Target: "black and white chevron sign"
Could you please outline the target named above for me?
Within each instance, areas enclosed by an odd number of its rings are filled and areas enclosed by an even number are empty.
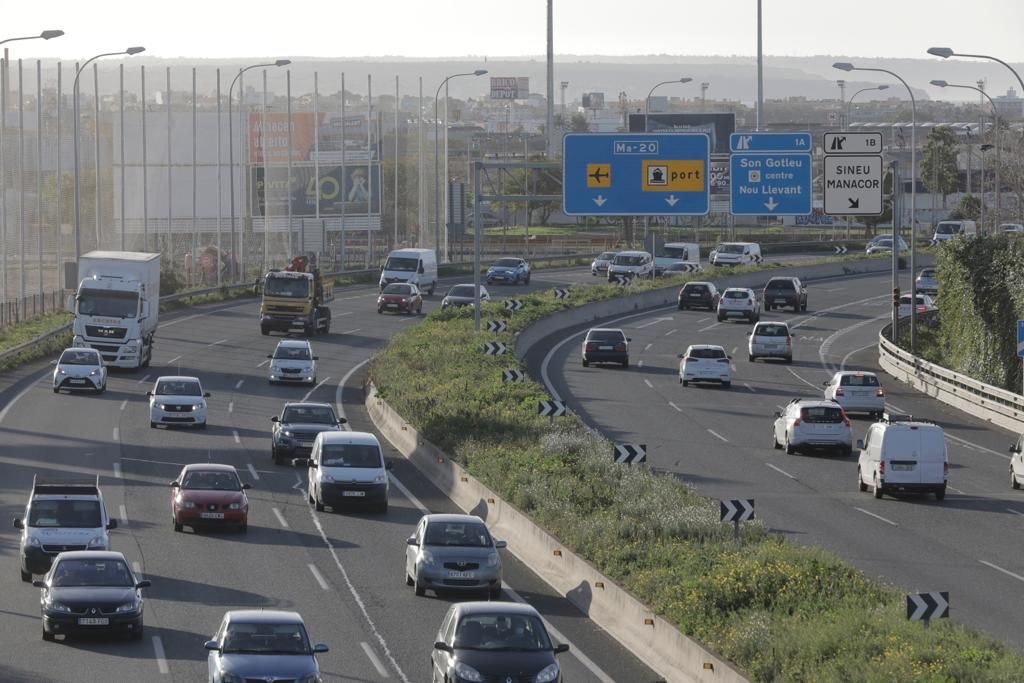
[[[931,592],[906,595],[907,620],[929,620],[935,618],[949,618],[949,594],[946,590],[941,592]]]
[[[764,259],[762,255],[758,254],[754,256],[754,262],[758,264],[759,264],[763,263]]]
[[[553,290],[554,297],[556,300],[561,299],[566,299],[570,297],[570,290],[566,289],[557,288]]]
[[[833,248],[836,255],[844,255],[849,251],[845,245],[839,245]]]
[[[623,464],[638,464],[646,461],[647,448],[647,444],[615,444],[613,456],[616,463]]]
[[[929,247],[933,247],[937,245],[939,242],[937,239],[933,238],[929,241]]]
[[[568,409],[565,402],[556,400],[540,400],[538,403],[538,415],[544,417],[555,417],[567,415]]]
[[[502,320],[492,320],[487,322],[487,331],[492,332],[500,333],[506,331],[507,327],[506,321]]]
[[[506,351],[506,347],[504,343],[500,342],[486,342],[484,345],[484,351],[485,355],[503,355]]]
[[[754,500],[750,499],[739,499],[737,500],[720,500],[720,518],[722,522],[740,522],[755,519]]]
[[[516,369],[502,370],[502,381],[505,383],[523,381],[526,375],[521,371]]]
[[[626,286],[631,283],[633,279],[633,275],[628,273],[612,273],[610,281],[611,283],[620,286]]]
[[[678,270],[673,269],[672,273],[673,272],[679,272],[696,273],[703,272],[703,267],[698,263],[693,263],[687,262],[682,264]]]
[[[504,301],[504,309],[511,311],[517,311],[523,308],[523,301],[516,299],[508,299]]]

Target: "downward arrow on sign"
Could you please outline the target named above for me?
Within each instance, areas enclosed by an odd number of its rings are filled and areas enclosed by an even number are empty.
[[[599,207],[603,206],[603,204],[608,200],[599,194],[596,198],[593,199],[594,203]]]
[[[665,197],[665,201],[670,205],[668,206],[673,206],[679,201],[673,194],[666,198]]]
[[[852,209],[856,209],[859,208],[859,198],[856,199],[852,198],[848,198],[849,206],[848,208]]]
[[[764,205],[769,211],[773,211],[779,205],[775,201],[773,197],[770,197],[768,203],[767,201]]]

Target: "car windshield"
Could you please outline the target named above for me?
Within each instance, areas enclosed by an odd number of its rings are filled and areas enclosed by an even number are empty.
[[[393,256],[388,258],[383,269],[390,271],[412,272],[417,270],[418,263],[418,259],[414,257],[401,257]]]
[[[842,375],[840,382],[841,386],[865,386],[874,387],[879,385],[876,375],[861,374],[856,375]]]
[[[383,294],[398,295],[408,295],[412,293],[412,289],[410,285],[406,284],[390,284],[385,287],[382,292]]]
[[[309,655],[311,651],[306,633],[302,623],[248,623],[230,622],[226,628],[221,645],[223,654],[290,655]]]
[[[488,547],[492,545],[491,537],[485,525],[477,522],[432,522],[427,525],[424,537],[424,545],[435,546]]]
[[[138,310],[138,293],[130,292],[83,288],[78,295],[78,313],[82,315],[123,318],[136,317]]]
[[[743,254],[745,247],[741,244],[723,244],[717,249],[718,253],[733,254]]]
[[[73,365],[96,366],[100,365],[99,355],[94,351],[65,350],[58,361],[60,365]]]
[[[691,283],[683,286],[683,290],[685,294],[691,294],[696,293],[705,294],[709,293],[707,285],[700,285]]]
[[[454,648],[496,651],[539,651],[552,649],[551,643],[543,624],[537,617],[526,614],[470,614],[463,617],[459,623],[455,634]]]
[[[181,489],[194,490],[241,491],[241,484],[235,472],[221,471],[213,471],[193,470],[186,473],[181,483]]]
[[[520,263],[520,259],[510,258],[504,258],[498,260],[492,264],[493,267],[497,267],[512,268],[518,267]]]
[[[265,284],[265,295],[272,296],[294,298],[306,298],[309,294],[309,287],[310,279],[303,277],[299,277],[267,276]]]
[[[719,348],[696,348],[689,351],[688,358],[693,359],[723,359],[727,357],[723,349]]]
[[[939,223],[936,229],[936,234],[950,235],[959,233],[962,225],[958,223]]]
[[[606,342],[621,343],[625,341],[624,333],[618,330],[591,330],[588,334],[586,340],[588,342]]]
[[[94,529],[103,526],[100,503],[97,499],[87,500],[51,500],[34,498],[31,503],[28,522],[29,527],[72,528],[89,528]]]
[[[832,406],[815,406],[801,408],[800,414],[801,420],[810,423],[838,423],[843,421],[843,412],[841,408]]]
[[[201,396],[202,392],[199,383],[195,381],[179,380],[160,380],[157,384],[155,394],[159,395],[180,396]]]
[[[115,559],[62,559],[52,571],[52,586],[57,587],[133,587],[135,582],[127,565],[123,560]]]
[[[685,260],[689,260],[689,248],[684,246],[673,246],[665,245],[663,248],[663,257],[668,258]]]
[[[786,326],[777,324],[766,324],[764,325],[760,325],[755,329],[754,334],[755,336],[768,337],[785,337],[789,335],[789,331]]]
[[[348,468],[380,468],[382,464],[380,450],[376,445],[364,444],[324,444],[322,447],[320,464],[325,467]]]
[[[771,290],[776,290],[791,291],[795,290],[795,284],[790,280],[772,280],[767,283],[766,289]]]
[[[602,252],[597,258],[597,260],[602,260],[609,261],[615,258],[616,252]]]
[[[332,409],[327,406],[290,406],[285,409],[280,421],[284,423],[297,424],[305,423],[312,424],[336,424],[338,421]]]
[[[726,290],[724,297],[728,299],[750,299],[750,293],[744,290]]]
[[[923,279],[930,278],[935,279],[935,271],[931,269],[926,269],[921,271],[919,277]]]
[[[311,356],[309,348],[304,346],[299,347],[291,346],[285,346],[279,345],[276,349],[274,355],[274,359],[283,360],[310,360]]]
[[[446,296],[457,297],[462,297],[475,298],[475,285],[456,285],[451,288]],[[481,296],[483,295],[483,291],[481,288]]]
[[[636,255],[625,255],[619,254],[614,257],[612,262],[614,265],[635,266],[641,265],[644,257]]]

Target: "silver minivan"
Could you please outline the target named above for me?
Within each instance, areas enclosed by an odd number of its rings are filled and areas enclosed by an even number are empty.
[[[895,415],[886,413],[881,421],[870,426],[865,440],[858,440],[857,445],[861,450],[858,461],[858,489],[862,492],[872,490],[875,498],[881,498],[884,493],[934,493],[937,500],[943,500],[946,492],[949,466],[943,428],[937,425],[905,415]]]
[[[323,511],[327,505],[336,509],[346,504],[368,505],[380,512],[386,512],[388,508],[389,482],[388,472],[392,464],[385,462],[379,441],[372,433],[349,431],[326,431],[318,433],[314,442],[309,459],[295,459],[295,464],[306,465],[308,469],[308,480],[307,493],[309,501],[317,511]]]

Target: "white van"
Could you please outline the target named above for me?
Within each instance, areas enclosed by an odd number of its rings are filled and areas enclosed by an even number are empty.
[[[645,251],[623,251],[616,254],[607,268],[608,281],[612,282],[619,277],[624,277],[642,279],[654,277],[654,260],[652,255]]]
[[[967,220],[947,220],[938,222],[932,239],[936,242],[940,242],[959,237],[973,237],[977,236],[977,225],[975,221]]]
[[[918,420],[914,420],[912,416],[886,414],[881,421],[870,426],[865,440],[858,440],[857,445],[860,450],[858,465],[858,489],[863,492],[872,487],[875,498],[881,498],[884,493],[909,492],[934,493],[937,500],[943,500],[946,492],[949,465],[943,429],[935,424]]]
[[[323,511],[326,506],[336,508],[348,503],[373,506],[378,512],[387,512],[388,504],[390,463],[386,463],[378,440],[372,433],[345,431],[319,432],[314,441],[310,457],[305,461],[308,469],[308,499],[317,511]]]
[[[711,265],[718,266],[750,265],[763,262],[760,245],[756,243],[746,242],[727,242],[720,244],[710,255]]]
[[[435,250],[427,249],[406,248],[391,251],[382,267],[378,286],[382,289],[387,285],[396,282],[413,284],[429,295],[433,295],[438,279],[438,268]]]
[[[655,270],[657,275],[661,275],[669,266],[678,263],[700,263],[700,252],[699,245],[695,243],[679,243],[665,243],[661,249],[661,255],[655,257]]]

